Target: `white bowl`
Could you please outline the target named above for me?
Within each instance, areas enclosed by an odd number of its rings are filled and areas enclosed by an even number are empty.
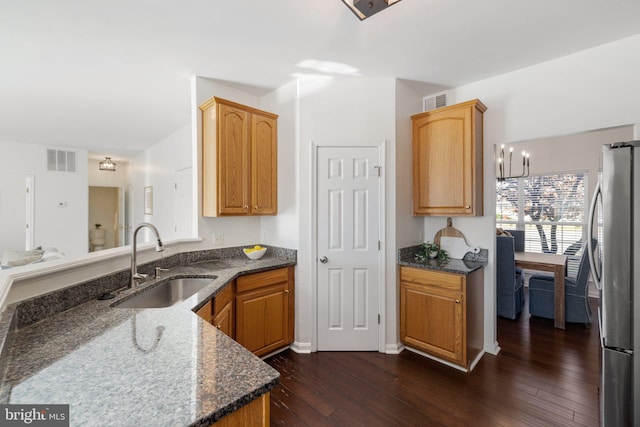
[[[268,248],[263,248],[260,250],[254,250],[250,252],[246,251],[254,249],[252,248],[246,248],[242,250],[248,258],[253,260],[257,260],[261,258],[266,252]]]

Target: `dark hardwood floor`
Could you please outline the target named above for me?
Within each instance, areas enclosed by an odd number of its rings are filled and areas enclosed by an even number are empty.
[[[269,358],[267,362],[281,373],[281,384],[271,393],[271,426],[467,426],[597,426],[599,422],[598,395],[600,356],[595,305],[593,300],[594,322],[590,328],[568,323],[565,331],[554,329],[552,320],[530,317],[526,309],[516,321],[498,318],[498,341],[502,350],[497,356],[485,354],[474,370],[466,374],[406,350],[399,355],[389,355],[373,352],[321,352],[310,354],[297,354],[289,350]]]

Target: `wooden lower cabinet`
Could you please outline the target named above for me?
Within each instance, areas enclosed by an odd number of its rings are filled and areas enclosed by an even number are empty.
[[[457,365],[466,370],[481,351],[483,346],[484,301],[483,268],[466,275],[407,267],[400,267],[401,305],[400,309],[401,319],[400,325],[401,339],[406,345]]]
[[[208,323],[212,323],[212,305],[213,305],[212,301],[209,301],[195,313],[202,318]]]
[[[217,295],[215,297],[213,301],[213,310],[211,323],[231,338],[235,338],[235,321],[234,298],[234,292],[233,285],[228,285]]]
[[[268,392],[251,402],[219,420],[211,425],[217,427],[257,427],[264,426],[266,427],[270,425],[270,393]]]
[[[293,341],[293,315],[294,311],[293,278],[293,267],[289,267],[238,277],[236,281],[235,307],[236,311],[236,341],[258,356],[263,356],[288,345]]]
[[[292,343],[294,339],[294,267],[290,266],[258,273],[241,276],[221,290],[215,297],[195,313],[216,327],[255,354],[260,357],[285,347]]]

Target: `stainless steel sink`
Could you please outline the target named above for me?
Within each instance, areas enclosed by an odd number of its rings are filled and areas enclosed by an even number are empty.
[[[178,278],[169,280],[156,286],[120,303],[116,303],[112,306],[120,308],[154,308],[169,307],[187,299],[205,287],[211,284],[215,279],[213,278]]]

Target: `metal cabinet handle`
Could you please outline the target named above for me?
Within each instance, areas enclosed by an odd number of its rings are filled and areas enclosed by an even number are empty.
[[[470,205],[466,205],[465,208],[466,209],[470,209]]]
[[[326,256],[321,257],[319,260],[322,264],[323,262],[323,264],[328,262],[328,260]]]
[[[217,330],[218,329],[221,329],[221,325],[216,325]]]
[[[287,289],[285,290],[284,291],[285,294],[289,294],[291,292]]]
[[[244,208],[244,210],[248,210],[249,206],[248,208],[248,205],[245,205]]]
[[[254,210],[258,210],[259,208],[258,204],[257,206],[256,204],[254,207]]]
[[[460,300],[458,299],[455,300],[456,304],[460,304]]]

